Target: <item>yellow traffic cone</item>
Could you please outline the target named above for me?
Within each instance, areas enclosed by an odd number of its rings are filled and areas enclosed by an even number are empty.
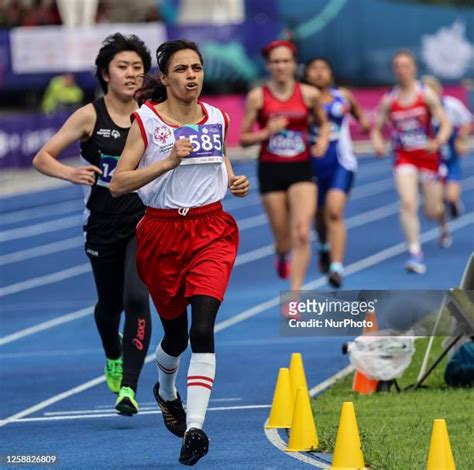
[[[302,355],[299,353],[294,353],[291,355],[290,366],[290,376],[292,395],[294,401],[296,400],[297,390],[301,387],[307,389],[307,383],[303,364]]]
[[[456,470],[455,464],[451,448],[446,422],[444,419],[435,419],[434,421],[427,465],[427,470]]]
[[[269,429],[276,428],[290,428],[291,426],[293,414],[293,402],[290,384],[290,376],[288,368],[280,368],[275,388],[270,414],[266,424],[265,423],[265,428]]]
[[[365,469],[365,465],[361,445],[353,402],[344,402],[342,406],[336,440],[331,470],[356,470]]]
[[[290,452],[295,452],[315,450],[318,446],[319,442],[315,423],[311,407],[310,399],[307,388],[299,387],[297,393],[289,439],[287,451]]]

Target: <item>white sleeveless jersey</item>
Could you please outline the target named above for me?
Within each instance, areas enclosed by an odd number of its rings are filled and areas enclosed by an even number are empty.
[[[198,207],[222,200],[226,194],[228,182],[228,177],[224,160],[224,140],[227,122],[223,112],[216,108],[205,103],[200,102],[205,117],[197,124],[178,127],[165,122],[155,109],[152,103],[148,102],[143,105],[133,115],[137,119],[145,145],[145,151],[139,163],[139,168],[146,167],[169,156],[176,139],[185,137],[190,139],[194,149],[190,156],[184,159],[178,167],[165,173],[138,190],[139,196],[145,205],[152,208],[173,209]]]

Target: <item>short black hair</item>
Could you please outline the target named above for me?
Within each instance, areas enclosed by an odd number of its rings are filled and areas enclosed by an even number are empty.
[[[314,62],[319,61],[324,63],[330,70],[332,76],[333,74],[333,68],[331,63],[329,59],[325,57],[321,56],[317,56],[312,58],[305,62],[304,67],[303,73],[305,80],[306,78],[307,70]]]
[[[95,61],[96,69],[96,76],[104,93],[107,93],[108,89],[108,85],[103,77],[103,73],[108,71],[109,64],[118,53],[125,51],[131,51],[136,52],[143,62],[144,69],[144,73],[146,73],[150,70],[151,64],[151,55],[149,50],[143,41],[135,35],[125,36],[118,32],[105,38]]]

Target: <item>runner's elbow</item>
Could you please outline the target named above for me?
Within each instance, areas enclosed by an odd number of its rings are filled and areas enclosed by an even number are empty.
[[[43,160],[41,151],[34,156],[34,157],[32,161],[32,164],[35,169],[39,171],[41,170],[42,166],[42,160]]]
[[[239,140],[239,144],[242,148],[246,148],[251,146],[252,144],[252,142],[250,142],[247,136],[243,135],[242,135]]]
[[[112,196],[115,198],[122,196],[125,192],[115,177],[113,177],[110,183],[109,189]]]

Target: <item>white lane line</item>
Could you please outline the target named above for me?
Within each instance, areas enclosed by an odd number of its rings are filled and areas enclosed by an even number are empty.
[[[26,416],[30,415],[47,407],[53,404],[89,389],[105,381],[105,377],[101,375],[82,384],[40,402],[35,405],[16,413],[5,419],[0,421],[0,427],[2,427],[9,423],[20,419]]]
[[[110,404],[108,405],[100,405],[93,409],[83,410],[74,410],[51,412],[45,412],[43,416],[54,416],[81,415],[103,413],[110,413],[115,414],[116,412],[115,408],[110,408]],[[145,411],[156,410],[157,406],[156,402],[148,402],[140,404],[140,412]],[[213,402],[229,402],[242,401],[242,398],[220,398],[214,399],[212,398],[208,401]]]
[[[83,236],[78,236],[58,242],[40,246],[0,256],[0,266],[14,262],[21,261],[54,253],[82,246],[83,242]],[[383,206],[351,217],[346,220],[346,228],[350,229],[393,214],[398,212],[399,202]],[[265,246],[244,254],[240,255],[240,259],[236,260],[237,265],[247,263],[273,254],[274,250],[273,245],[271,244]],[[236,219],[241,232],[268,224],[267,217],[265,214],[260,214],[241,219]],[[464,191],[474,188],[474,175],[462,181]],[[362,196],[373,195],[374,187],[369,193]],[[315,235],[312,233],[312,240],[315,240]]]
[[[259,214],[257,215],[248,217],[240,220],[236,219],[239,229],[239,231],[243,231],[264,225],[268,223],[268,219],[266,214]]]
[[[17,423],[32,422],[70,420],[83,419],[106,418],[116,418],[123,419],[115,411],[112,413],[106,412],[102,412],[90,414],[73,414],[67,415],[47,416],[28,418],[23,418],[15,420]],[[218,411],[238,411],[243,410],[268,409],[272,405],[262,404],[260,405],[245,405],[237,406],[215,407],[210,407],[206,410],[211,412]],[[154,410],[146,410],[144,411],[140,410],[140,415],[152,415],[161,414],[161,411],[155,408]],[[3,426],[3,422],[0,420],[0,426]]]
[[[318,457],[314,454],[298,452],[288,452],[286,451],[288,444],[281,438],[277,429],[266,429],[265,426],[267,423],[265,421],[264,430],[265,435],[272,445],[289,456],[320,469],[326,469],[331,468],[329,464],[317,459]],[[322,392],[332,386],[335,382],[351,373],[354,369],[352,365],[349,365],[335,374],[309,390],[310,397],[313,397],[317,394]]]
[[[385,217],[391,215],[399,211],[399,202],[390,204],[368,211],[367,211],[346,219],[346,228],[350,228],[357,227],[365,223],[376,220],[380,217]],[[352,195],[349,199],[349,202],[371,196],[383,193],[394,189],[393,178],[377,181],[355,189]],[[268,220],[266,214],[255,215],[246,219],[236,220],[241,231],[258,227],[267,224]],[[465,179],[461,182],[463,190],[471,190],[474,186],[474,175]],[[274,245],[268,245],[255,250],[257,256],[262,255],[273,254],[268,252],[268,247]],[[315,239],[314,233],[312,238]]]
[[[210,398],[209,402],[229,402],[242,401],[242,397],[232,397],[228,398]],[[115,409],[111,409],[109,404],[105,405],[98,405],[94,408],[97,409],[102,409],[103,412],[111,411],[115,412]],[[139,402],[144,406],[152,406],[152,405],[156,407],[156,401],[152,401],[154,402]],[[49,414],[48,412],[43,414],[45,414],[45,415]]]
[[[4,426],[19,419],[23,418],[62,400],[95,386],[105,381],[104,374],[83,384],[61,393],[30,407],[12,415],[0,421],[0,427]],[[347,276],[375,265],[383,261],[396,256],[406,250],[404,242],[398,244],[378,252],[373,255],[347,266],[346,271]],[[232,326],[255,316],[279,304],[279,295],[271,299],[252,307],[228,319],[218,323],[215,328],[215,332],[218,333]],[[452,232],[460,229],[474,222],[474,212],[470,212],[449,224]],[[438,229],[436,228],[423,233],[420,239],[422,243],[436,239],[438,235]],[[320,278],[304,285],[302,289],[314,289],[327,283],[325,277]],[[153,353],[146,356],[145,363],[148,363],[154,360],[155,354]]]
[[[0,225],[11,224],[24,221],[30,221],[39,218],[43,218],[48,216],[57,215],[68,213],[73,211],[82,212],[83,208],[83,203],[82,199],[79,195],[76,199],[65,202],[59,202],[49,203],[35,207],[17,210],[2,214],[0,221]],[[384,163],[377,165],[368,165],[361,168],[356,181],[362,181],[366,176],[370,177],[385,173],[389,173],[391,168],[389,164]],[[253,175],[249,177],[251,188],[256,188],[258,183],[257,176]]]
[[[91,268],[89,263],[85,263],[50,274],[37,277],[9,285],[4,287],[0,287],[0,297],[24,291],[30,289],[50,284],[57,282],[90,272]]]
[[[35,219],[42,218],[75,212],[82,213],[83,207],[83,203],[80,199],[69,202],[57,202],[32,208],[17,210],[13,212],[5,214],[2,214],[0,221],[0,225],[4,225],[27,221],[29,222]]]
[[[369,183],[360,186],[356,186],[349,197],[349,201],[358,200],[370,196],[383,193],[390,190],[394,190],[394,181],[393,176],[391,177]]]
[[[78,226],[83,223],[83,215],[75,215],[53,220],[29,225],[14,229],[6,230],[0,232],[0,242],[4,242],[9,241],[27,238],[51,232],[70,228]]]
[[[354,367],[351,365],[349,365],[344,368],[319,384],[310,389],[309,392],[310,396],[313,397],[318,394],[322,392],[334,384],[336,381],[345,377],[354,371]]]
[[[267,421],[264,424],[264,432],[266,437],[271,444],[286,455],[297,460],[301,461],[314,467],[320,469],[329,469],[330,465],[324,462],[316,460],[317,457],[314,455],[309,453],[293,452],[287,452],[287,443],[281,438],[277,429],[267,429],[265,428]]]
[[[88,263],[86,263],[55,273],[38,277],[23,281],[4,287],[0,287],[0,297],[16,293],[36,287],[60,281],[92,271]],[[394,214],[398,212],[398,203],[393,203],[386,206],[371,210],[357,215],[347,219],[346,226],[348,229],[360,226]],[[274,244],[269,244],[265,246],[237,256],[235,266],[238,266],[250,263],[274,254]],[[261,220],[254,220],[254,224],[264,225]],[[312,240],[316,239],[315,233],[312,233]]]
[[[83,205],[82,201],[79,197],[78,199],[70,202],[63,202],[51,203],[32,208],[13,211],[2,214],[0,221],[0,225],[11,224],[24,221],[30,221],[39,218],[43,218],[52,215],[57,215],[74,211],[82,213]],[[375,166],[368,164],[360,167],[357,173],[356,186],[354,190],[355,195],[362,186],[358,186],[358,183],[364,181],[368,176],[369,178],[386,173],[390,174],[392,168],[389,162],[386,162],[382,165],[375,161]],[[474,165],[474,159],[468,158],[463,163],[462,168],[467,169]],[[257,181],[255,176],[251,176],[252,189],[257,186]],[[356,195],[354,199],[359,199],[361,196]],[[239,202],[237,209],[241,208]],[[383,181],[389,181],[388,180],[380,180],[379,183]]]
[[[31,248],[3,255],[0,256],[0,266],[44,256],[79,247],[84,245],[84,236],[78,236],[66,239],[60,241]]]
[[[399,203],[395,202],[378,208],[361,213],[347,219],[346,222],[346,228],[349,229],[355,228],[381,219],[398,213],[399,209]],[[236,258],[235,266],[247,264],[274,254],[274,243],[241,254]],[[316,240],[316,234],[312,231],[311,236],[312,241]]]
[[[382,250],[372,255],[355,262],[345,267],[346,276],[353,274],[380,263],[381,262],[406,252],[406,244],[402,242]],[[271,308],[278,306],[281,298],[278,296],[267,301],[250,308],[217,324],[215,330],[217,332],[241,322]],[[474,223],[474,212],[471,212],[448,224],[452,232],[456,231]],[[421,243],[425,243],[437,239],[439,232],[437,227],[422,234],[420,238]],[[327,284],[327,278],[321,277],[304,285],[301,289],[315,289]]]
[[[84,244],[84,236],[78,236],[67,239],[18,251],[3,255],[0,255],[0,266],[13,263],[27,260],[79,247]],[[243,231],[264,225],[267,223],[267,218],[265,214],[259,214],[261,215],[247,217],[242,219],[236,219],[240,230]],[[47,232],[53,232],[58,230],[55,223],[50,223]],[[82,218],[80,223],[82,224]],[[79,223],[75,225],[79,226]]]
[[[0,346],[7,344],[25,337],[45,330],[92,314],[94,311],[94,307],[87,307],[71,313],[58,317],[52,319],[38,324],[34,326],[21,330],[9,335],[0,338]]]
[[[38,235],[57,231],[79,226],[83,224],[83,218],[82,214],[76,215],[48,221],[8,230],[0,231],[0,242],[22,239]],[[393,178],[391,177],[386,179],[370,183],[356,187],[353,192],[352,200],[360,199],[369,196],[382,193],[387,191],[393,189]],[[245,198],[238,198],[222,201],[226,210],[237,210],[247,208],[261,204],[260,194],[253,193]],[[248,228],[253,227],[251,217],[240,221],[243,225],[242,231],[247,229],[246,224],[249,224]],[[261,224],[266,223],[266,219],[260,218]],[[41,211],[41,207],[37,211]]]

